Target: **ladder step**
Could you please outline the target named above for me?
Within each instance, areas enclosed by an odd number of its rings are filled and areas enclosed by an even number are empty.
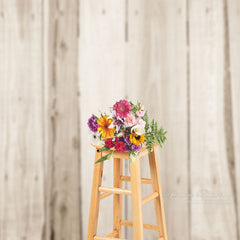
[[[141,183],[148,184],[152,184],[152,179],[146,178],[141,178]],[[127,181],[130,182],[131,180],[132,179],[128,176],[122,176],[119,178],[123,181]]]
[[[104,237],[115,237],[118,233],[115,229],[114,231]]]
[[[130,195],[132,194],[131,190],[119,188],[103,187],[101,187],[103,186],[99,187],[99,191],[102,192],[110,193],[115,194],[123,194]]]
[[[101,200],[113,194],[111,193],[106,192],[102,194],[100,194],[100,200]]]
[[[151,194],[143,199],[142,200],[142,205],[143,205],[152,200],[158,197],[159,195],[159,193],[157,192],[155,192]]]
[[[151,230],[159,231],[159,229],[158,225],[144,224],[143,223],[143,228]],[[133,227],[133,222],[124,220],[121,220],[120,224],[125,226],[129,226]]]
[[[116,238],[108,237],[104,237],[96,236],[95,235],[94,240],[109,240],[107,239],[116,240],[126,240],[124,239]]]

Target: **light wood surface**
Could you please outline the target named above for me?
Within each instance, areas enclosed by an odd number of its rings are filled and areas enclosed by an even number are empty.
[[[187,42],[186,38],[187,34],[186,30],[187,26],[186,0],[132,0],[128,2],[128,40],[126,48],[126,75],[127,95],[130,100],[141,100],[153,118],[158,119],[160,124],[167,129],[167,133],[168,139],[164,147],[160,151],[160,156],[162,183],[170,239],[189,239],[189,209],[186,198],[181,196],[188,196],[188,144],[187,140],[188,134],[187,109]],[[151,204],[144,206],[144,215],[149,221],[153,220],[151,213],[154,208]],[[157,239],[157,233],[151,232],[146,235],[147,240]],[[142,176],[149,177],[149,169],[145,168],[141,170]],[[150,194],[150,190],[148,186],[143,186],[143,191],[146,195]],[[128,238],[132,239],[133,235],[129,231]]]
[[[233,202],[232,185],[235,181],[231,182],[232,173],[231,158],[228,152],[233,147],[228,145],[232,137],[227,138],[230,133],[228,129],[230,122],[226,121],[226,114],[231,114],[229,111],[229,91],[227,86],[230,80],[227,73],[229,68],[225,51],[229,51],[227,44],[227,37],[225,34],[225,27],[224,20],[226,17],[224,11],[224,1],[190,1],[191,6],[189,19],[190,21],[190,56],[191,61],[190,72],[191,84],[191,138],[191,165],[190,169],[191,179],[191,236],[192,240],[201,236],[206,239],[221,238],[237,239],[237,235],[236,216]]]
[[[148,184],[152,184],[152,179],[146,178],[141,178],[141,183]],[[130,182],[131,180],[132,179],[128,176],[120,176],[121,181],[125,181]]]
[[[122,228],[120,224],[121,219],[122,221],[123,215],[123,198],[122,194],[114,194],[113,199],[113,231],[114,229],[117,233],[116,237],[121,238],[122,238]],[[113,176],[113,184],[114,188],[122,188],[123,185],[121,180],[120,177],[122,175],[123,171],[123,159],[119,159],[115,158],[114,160],[113,158],[114,163]]]
[[[92,113],[100,114],[100,111],[108,112],[109,107],[113,105],[118,99],[124,98],[124,69],[125,65],[124,58],[124,38],[125,0],[102,0],[98,1],[94,0],[84,0],[79,2],[79,31],[80,35],[79,40],[79,89],[80,93],[79,102],[81,149],[81,183],[81,189],[84,194],[82,198],[82,222],[83,226],[82,237],[86,236],[87,230],[88,222],[84,220],[88,213],[90,201],[91,191],[85,182],[92,183],[92,178],[91,174],[93,166],[91,159],[94,159],[93,148],[89,143],[89,130],[86,125],[89,117]],[[112,208],[112,200],[110,196],[103,201],[102,200],[100,218],[105,221],[99,221],[99,234],[104,235],[112,231],[112,211],[108,211]],[[105,170],[106,174],[103,181],[106,186],[112,185],[112,169],[113,161],[108,161],[105,165]]]
[[[158,164],[157,151],[156,147],[154,147],[154,148],[150,155],[149,156],[149,162],[150,168],[153,184],[152,183],[153,191],[159,193],[158,197],[154,199],[155,209],[156,216],[158,227],[159,225],[159,230],[158,232],[160,237],[164,236],[165,240],[167,240],[167,231],[166,226],[165,213],[163,204],[163,200],[162,193],[160,177],[159,168]]]
[[[133,223],[134,231],[134,239],[142,240],[144,239],[143,230],[142,226],[143,226],[142,204],[141,200],[142,196],[141,189],[141,184],[140,165],[140,159],[141,158],[137,157],[134,162],[130,163],[131,182],[132,200]]]
[[[45,90],[45,104],[44,108],[45,112],[45,141],[46,161],[46,171],[44,177],[46,188],[46,198],[45,202],[46,206],[46,238],[65,239],[81,239],[80,194],[80,168],[79,135],[78,90],[78,80],[77,76],[78,56],[77,50],[78,44],[78,31],[76,27],[68,27],[71,26],[76,26],[78,22],[78,0],[51,0],[53,1],[45,1],[49,10],[43,13],[47,14],[48,20],[45,30],[47,35],[47,55],[48,61],[46,62],[48,66],[44,68],[47,74],[44,84]]]
[[[99,188],[100,187],[102,182],[103,166],[104,162],[100,162],[100,163],[94,165],[93,179],[92,188],[91,201],[89,213],[88,229],[87,240],[93,240],[93,239],[97,232],[97,228],[99,212],[100,195]],[[95,162],[103,155],[96,150],[95,158]]]
[[[158,192],[155,192],[149,195],[143,199],[142,200],[142,205],[143,205],[156,198],[160,195],[159,194]]]
[[[22,5],[20,1],[5,1],[1,0],[0,3],[0,106],[0,240],[35,239],[39,239],[42,235],[45,221],[44,192],[45,171],[43,146],[44,146],[43,132],[44,130],[43,119],[44,113],[42,104],[44,99],[43,78],[42,66],[43,68],[42,37],[42,4],[40,0],[35,1],[31,4],[26,1]]]
[[[87,236],[88,224],[87,219],[90,203],[92,176],[94,151],[88,140],[89,133],[86,123],[91,114],[106,110],[117,100],[124,98],[134,101],[139,100],[143,102],[151,117],[156,118],[168,131],[168,139],[163,149],[159,150],[159,160],[169,239],[189,240],[194,239],[239,239],[240,223],[239,219],[240,213],[240,114],[239,108],[240,88],[240,42],[239,17],[240,5],[239,0],[209,0],[204,1],[186,0],[57,0],[28,0],[14,1],[0,0],[0,197],[0,240],[16,240],[23,239],[40,240],[58,239],[79,240]],[[107,196],[102,203],[100,230],[103,236],[112,231],[112,196],[103,193],[101,197]],[[112,161],[106,161],[106,175],[103,181],[106,186],[112,185]],[[151,203],[144,205],[143,212],[147,222],[153,221],[152,214],[153,207]],[[131,217],[131,197],[126,197],[124,201],[126,207],[123,214],[127,219]],[[143,198],[152,193],[152,188],[147,185],[142,185]],[[133,232],[123,229],[123,239],[133,239]],[[141,172],[143,179],[150,178],[149,168],[142,168]],[[157,233],[148,232],[145,240],[157,239]],[[123,167],[123,176],[127,175],[129,166],[126,160]],[[125,189],[128,184],[129,178],[122,181]],[[82,152],[79,159],[79,147]]]
[[[150,230],[153,230],[158,231],[159,227],[156,225],[147,224],[143,224],[143,228]],[[121,225],[128,226],[134,227],[133,226],[133,222],[125,220],[122,220],[121,223]]]
[[[229,170],[231,177],[231,186],[232,190],[236,222],[237,239],[240,239],[240,206],[239,208],[240,200],[240,148],[237,146],[240,146],[240,113],[239,109],[240,93],[240,83],[239,79],[240,75],[240,63],[239,59],[240,47],[240,32],[239,25],[240,17],[239,13],[240,9],[240,2],[236,0],[224,2],[226,3],[225,9],[225,23],[228,27],[227,31],[225,31],[225,37],[229,36],[228,37],[228,48],[224,56],[229,58],[228,66],[227,63],[225,69],[227,74],[229,82],[228,105],[229,110],[224,115],[231,117],[225,120],[230,127],[231,128],[224,131],[229,132],[227,136],[227,141],[230,147],[229,161]],[[226,19],[228,20],[226,23]]]
[[[126,240],[124,239],[116,238],[108,237],[104,237],[96,236],[95,235],[94,240],[106,240],[110,239],[115,240]]]
[[[102,192],[106,192],[114,194],[125,194],[130,195],[132,194],[131,190],[118,188],[106,187],[101,186],[100,188],[99,186],[99,191]]]

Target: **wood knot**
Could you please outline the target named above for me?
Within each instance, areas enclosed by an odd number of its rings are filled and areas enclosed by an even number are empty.
[[[69,49],[68,48],[66,43],[63,39],[60,44],[60,49],[64,52],[65,52]]]
[[[76,136],[72,138],[72,145],[74,149],[78,149],[79,147],[79,141],[77,137]]]

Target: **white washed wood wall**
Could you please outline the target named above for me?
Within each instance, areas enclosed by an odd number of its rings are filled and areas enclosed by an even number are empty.
[[[169,240],[240,240],[240,43],[240,0],[54,0],[0,0],[0,220],[0,240],[77,240],[86,239],[94,156],[94,149],[89,145],[87,122],[89,116],[100,109],[105,110],[120,98],[142,101],[149,110],[152,117],[156,118],[168,131],[168,140],[164,148],[159,151],[160,170],[162,179]],[[106,234],[112,231],[112,198],[102,201],[99,221],[99,234]],[[112,184],[112,161],[105,163],[103,182],[106,186]],[[149,204],[144,207],[144,223],[153,223],[153,205]],[[128,196],[124,200],[124,217],[131,219],[131,202]],[[147,161],[142,160],[142,176],[149,177]],[[146,240],[158,239],[154,232],[145,231]],[[133,231],[127,227],[124,234],[127,239],[133,239]],[[148,186],[143,186],[144,195],[148,194],[152,189]],[[126,160],[124,170],[128,174],[129,166]]]

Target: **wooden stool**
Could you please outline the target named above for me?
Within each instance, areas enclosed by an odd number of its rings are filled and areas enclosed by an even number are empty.
[[[114,172],[113,177],[114,183],[114,187],[105,187],[101,186],[103,169],[103,161],[94,165],[94,170],[91,201],[89,218],[88,233],[87,240],[122,239],[122,226],[133,226],[134,230],[134,240],[144,240],[143,229],[144,228],[158,231],[159,236],[158,240],[167,240],[167,235],[164,210],[161,187],[159,170],[157,156],[156,145],[155,145],[149,157],[150,170],[152,179],[141,178],[140,173],[140,158],[143,156],[148,154],[148,150],[144,147],[142,147],[141,151],[133,163],[130,163],[130,169],[131,177],[125,176],[122,175],[123,167],[123,159],[129,159],[128,153],[124,152],[119,153],[115,151],[113,154],[114,164]],[[113,193],[113,232],[104,237],[96,236],[100,200],[111,195]],[[157,222],[157,225],[143,224],[142,209],[142,205],[154,199]],[[122,194],[132,195],[133,222],[127,221],[122,219]],[[142,199],[141,188],[141,183],[152,184],[153,189],[153,193]],[[98,152],[98,148],[96,150],[95,162],[96,161],[103,156],[109,153],[109,151]],[[131,190],[126,189],[122,189],[122,181],[131,181]]]

